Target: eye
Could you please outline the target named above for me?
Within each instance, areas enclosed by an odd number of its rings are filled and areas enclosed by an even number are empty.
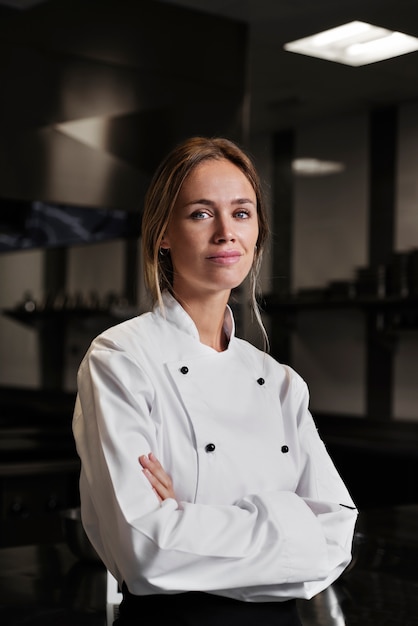
[[[207,211],[203,210],[195,210],[190,216],[191,219],[196,220],[202,220],[206,219],[210,217]]]
[[[240,219],[247,219],[251,217],[251,213],[249,210],[243,209],[239,209],[234,215],[234,217],[236,217]]]

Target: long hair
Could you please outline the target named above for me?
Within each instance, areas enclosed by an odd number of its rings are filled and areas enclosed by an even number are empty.
[[[152,305],[158,303],[162,307],[162,292],[166,290],[173,291],[173,268],[170,254],[160,254],[161,242],[171,217],[180,190],[185,180],[192,170],[201,163],[208,160],[228,160],[240,169],[250,183],[256,195],[258,223],[259,230],[252,267],[249,274],[251,299],[251,307],[266,342],[268,343],[267,336],[261,317],[257,301],[258,278],[262,257],[269,231],[267,216],[260,180],[254,164],[248,154],[234,142],[222,137],[209,138],[197,136],[190,138],[179,144],[167,155],[156,170],[146,194],[142,222],[142,242],[144,275],[145,285],[151,296]]]

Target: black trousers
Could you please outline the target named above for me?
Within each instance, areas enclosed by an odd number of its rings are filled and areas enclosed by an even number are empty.
[[[136,596],[130,593],[125,585],[123,585],[123,599],[119,609],[119,618],[114,622],[114,626],[137,626],[144,623],[145,617],[154,626],[282,626],[302,626],[297,611],[295,600],[280,602],[244,602],[201,592],[190,592],[171,595],[162,594],[143,596]]]

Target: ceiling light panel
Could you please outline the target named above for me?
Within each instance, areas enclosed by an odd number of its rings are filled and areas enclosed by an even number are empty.
[[[360,21],[354,21],[283,45],[286,51],[307,55],[353,66],[359,66],[381,61],[418,50],[418,39],[400,32],[392,31]]]
[[[321,176],[326,176],[331,174],[335,174],[345,171],[345,166],[343,162],[327,161],[315,158],[299,158],[292,161],[292,171],[295,175],[312,177]]]

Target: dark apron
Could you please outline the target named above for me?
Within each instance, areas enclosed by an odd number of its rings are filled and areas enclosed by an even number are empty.
[[[138,626],[146,621],[155,626],[293,626],[302,626],[297,610],[295,600],[280,602],[245,602],[201,592],[190,592],[170,595],[164,594],[137,596],[130,593],[124,583],[122,588],[123,599],[119,609],[119,618],[114,622],[114,626]]]

